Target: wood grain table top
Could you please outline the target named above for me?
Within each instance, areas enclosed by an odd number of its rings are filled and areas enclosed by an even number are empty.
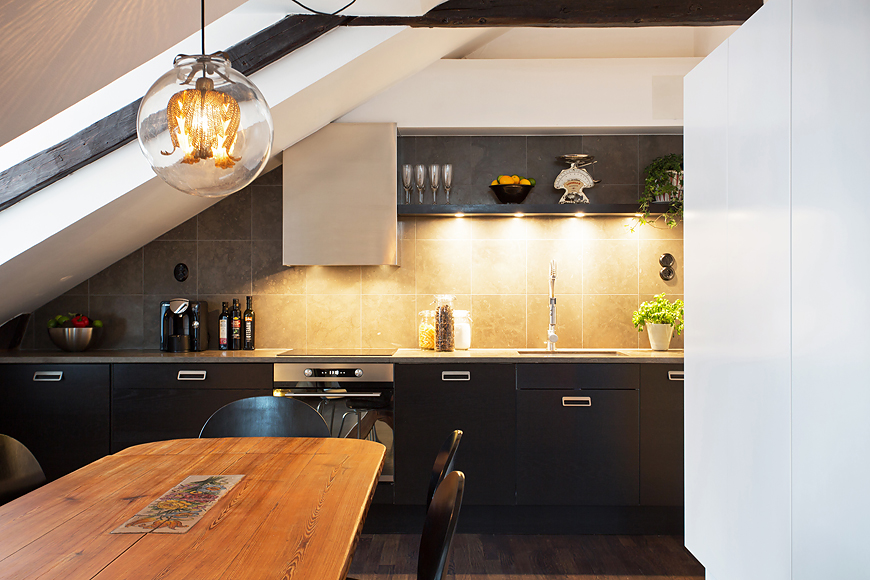
[[[297,579],[340,580],[344,579],[383,464],[385,450],[382,445],[367,441],[327,438],[230,438],[222,439],[184,439],[140,445],[103,458],[14,501],[0,507],[0,579],[32,578],[73,580],[131,578],[138,579]],[[137,533],[114,534],[110,533],[190,474],[241,474],[245,476],[184,534]]]

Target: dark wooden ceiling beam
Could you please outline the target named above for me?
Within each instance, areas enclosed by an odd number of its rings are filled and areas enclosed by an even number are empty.
[[[615,27],[732,25],[741,24],[763,5],[762,0],[535,0],[448,0],[419,17],[357,17],[349,25],[358,26],[404,25],[414,27]]]
[[[22,200],[136,139],[136,118],[141,98],[109,115],[70,137],[0,173],[0,211]],[[350,21],[353,17],[313,15],[291,15],[227,49],[233,68],[246,75],[256,72],[329,31]]]

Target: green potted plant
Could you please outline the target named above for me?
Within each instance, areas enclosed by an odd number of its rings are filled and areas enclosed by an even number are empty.
[[[647,328],[652,350],[659,351],[668,350],[673,331],[676,330],[676,334],[680,335],[684,327],[684,306],[683,301],[678,299],[671,302],[667,300],[664,293],[654,296],[654,300],[641,303],[638,310],[633,313],[632,321],[639,333]]]
[[[639,199],[639,215],[635,225],[655,225],[659,220],[663,220],[664,224],[673,229],[683,217],[683,154],[664,155],[655,159],[644,169],[645,178],[643,191]],[[654,216],[650,210],[653,203],[667,204],[663,212]]]

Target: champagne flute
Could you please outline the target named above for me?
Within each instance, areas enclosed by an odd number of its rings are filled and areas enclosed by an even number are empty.
[[[404,164],[402,168],[402,179],[403,187],[405,191],[405,204],[411,204],[411,196],[410,192],[413,184],[412,181],[413,173],[411,164]]]
[[[452,186],[453,169],[452,164],[443,164],[442,167],[442,181],[445,189],[446,195],[446,204],[450,205],[450,190]]]
[[[419,194],[419,202],[421,205],[424,201],[423,197],[425,188],[425,166],[421,164],[417,164],[415,168],[415,172],[416,186],[418,190]]]
[[[437,164],[431,164],[429,167],[429,172],[430,184],[433,191],[433,204],[437,204],[437,192],[439,187],[440,173],[440,166]]]

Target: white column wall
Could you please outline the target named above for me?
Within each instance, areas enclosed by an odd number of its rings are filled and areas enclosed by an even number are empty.
[[[868,184],[867,168],[870,151],[870,3],[866,0],[794,0],[793,97],[793,267],[794,349],[792,366],[793,418],[793,509],[794,579],[799,580],[826,578],[870,578],[870,558],[866,558],[870,521],[870,376],[866,367],[870,343],[866,317],[870,293],[870,229],[864,221],[867,212]]]
[[[790,4],[777,1],[751,19],[700,67],[687,76],[686,159],[687,212],[686,223],[687,278],[686,298],[690,327],[703,329],[686,343],[686,544],[715,577],[727,579],[786,579],[790,577],[790,333],[789,112]],[[695,203],[709,211],[692,212]]]
[[[864,319],[870,283],[867,254],[870,243],[870,228],[861,223],[867,194],[866,161],[870,156],[868,100],[870,80],[870,4],[865,0],[772,0],[685,79],[687,321],[693,329],[686,341],[686,545],[706,567],[707,577],[722,580],[767,579],[870,578],[870,561],[865,556],[870,516],[870,382],[864,360],[870,348],[870,337]]]
[[[686,322],[693,335],[685,344],[684,418],[685,432],[685,540],[687,548],[710,569],[720,569],[724,564],[719,547],[728,541],[727,529],[714,524],[728,517],[726,506],[718,501],[728,475],[727,466],[713,459],[726,454],[730,444],[728,416],[716,412],[728,397],[728,389],[721,370],[720,354],[727,345],[727,335],[721,331],[722,323],[717,306],[718,288],[727,288],[728,276],[722,265],[727,262],[727,246],[719,241],[728,238],[728,207],[727,74],[728,58],[727,45],[723,45],[708,56],[685,80],[685,118],[684,151],[686,196],[685,203],[684,238],[692,243],[684,243],[685,269]]]

